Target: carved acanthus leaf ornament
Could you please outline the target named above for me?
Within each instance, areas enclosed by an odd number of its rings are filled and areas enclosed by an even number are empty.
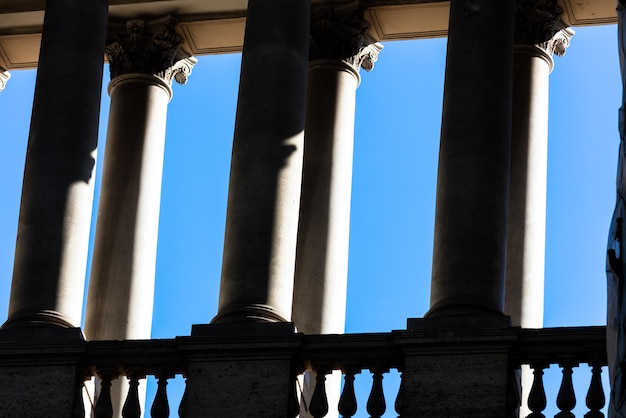
[[[537,45],[549,41],[563,26],[560,22],[563,11],[556,0],[515,0],[515,44]]]
[[[366,36],[369,25],[363,17],[363,12],[357,9],[343,10],[323,5],[314,8],[312,15],[309,56],[310,60],[329,59],[340,60],[350,65],[356,70],[362,67],[367,71],[372,70],[380,52],[383,48],[382,44],[373,41]]]
[[[182,50],[183,39],[175,30],[175,21],[169,17],[149,21],[138,19],[129,20],[123,24],[123,28],[115,32],[113,36],[108,42],[106,52],[110,67],[111,79],[124,74],[137,73],[155,75],[170,84],[174,80],[181,84],[185,84],[197,60]]]
[[[5,88],[8,81],[11,75],[8,71],[3,71],[1,68],[0,70],[0,92]]]

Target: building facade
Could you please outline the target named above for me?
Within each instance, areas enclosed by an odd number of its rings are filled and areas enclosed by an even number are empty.
[[[218,2],[89,1],[52,0],[0,4],[0,89],[7,84],[11,70],[36,66],[38,70],[23,188],[9,313],[0,333],[0,385],[9,389],[0,402],[1,416],[86,416],[140,416],[144,407],[137,381],[152,374],[160,380],[151,416],[167,416],[166,379],[181,373],[188,380],[179,416],[325,416],[337,404],[341,416],[354,416],[357,408],[352,384],[355,374],[368,368],[373,374],[372,391],[366,407],[370,416],[381,416],[386,408],[382,392],[382,375],[392,367],[402,372],[402,385],[394,408],[402,416],[502,417],[541,413],[545,406],[541,377],[544,368],[557,362],[564,371],[559,407],[565,415],[572,410],[571,369],[580,362],[593,366],[587,405],[594,417],[604,405],[599,369],[607,363],[603,327],[542,330],[543,285],[548,79],[555,55],[563,55],[573,34],[570,25],[615,22],[614,2],[501,1],[349,1],[261,0]],[[344,323],[355,98],[361,69],[372,70],[385,41],[447,35],[448,44],[439,164],[430,311],[423,318],[409,319],[406,330],[380,334],[343,334]],[[243,50],[231,167],[218,313],[210,324],[194,326],[190,336],[150,341],[161,177],[168,102],[172,99],[172,82],[186,83],[198,55]],[[104,57],[111,67],[111,103],[103,177],[84,329],[80,329],[93,189],[93,171]],[[332,402],[339,375],[340,370],[346,379],[341,397]],[[297,393],[296,377],[305,373],[305,387]],[[95,378],[95,390],[85,383]]]

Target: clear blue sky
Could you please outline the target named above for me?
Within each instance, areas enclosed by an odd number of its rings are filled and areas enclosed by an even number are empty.
[[[438,146],[445,62],[445,39],[387,42],[372,73],[363,73],[357,99],[347,319],[346,332],[386,331],[405,328],[407,317],[420,317],[428,310]],[[551,76],[546,265],[545,326],[598,325],[605,323],[605,259],[607,232],[615,200],[615,178],[618,142],[617,113],[621,100],[621,91],[615,25],[578,29],[564,58],[555,57],[555,68]],[[169,107],[160,222],[153,337],[164,338],[189,334],[192,324],[209,322],[216,312],[224,229],[225,210],[240,61],[240,54],[201,57],[186,86],[174,86],[174,97]],[[2,134],[0,141],[0,278],[0,312],[7,312],[22,177],[35,77],[35,71],[14,71],[6,89],[0,95]],[[109,101],[104,87],[103,93],[98,170],[102,160]],[[589,375],[585,365],[584,380],[577,395],[582,407]],[[388,398],[388,409],[392,410],[393,398]],[[363,397],[359,414],[365,414]]]

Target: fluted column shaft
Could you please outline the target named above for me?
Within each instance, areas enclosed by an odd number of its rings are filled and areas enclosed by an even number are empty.
[[[80,327],[93,193],[93,172],[95,161],[108,7],[107,0],[80,1],[66,0],[48,0],[46,6],[22,193],[15,259],[8,320],[3,326],[39,324],[72,327]]]
[[[452,0],[451,4],[437,190],[432,283],[430,312],[426,316],[435,317],[455,315],[502,315],[503,307],[510,149],[513,40],[513,0],[488,0],[478,3]]]
[[[248,6],[247,21],[244,42],[230,177],[223,261],[218,312],[213,323],[246,322],[289,322],[291,315],[298,215],[301,182],[310,7],[308,0],[250,0]]]

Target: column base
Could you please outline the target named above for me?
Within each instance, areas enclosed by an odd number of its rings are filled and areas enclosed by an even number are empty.
[[[0,328],[0,329],[19,328],[29,328],[33,327],[42,328],[47,327],[54,328],[69,329],[76,328],[66,316],[56,311],[48,310],[23,310],[15,314],[11,314],[9,318]]]
[[[220,309],[218,314],[211,320],[211,324],[243,324],[266,323],[285,323],[290,322],[271,306],[262,304],[249,304],[245,305],[230,306],[224,309]]]

